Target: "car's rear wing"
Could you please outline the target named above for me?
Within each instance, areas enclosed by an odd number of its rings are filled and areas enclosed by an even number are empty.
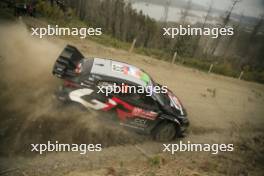
[[[78,64],[84,57],[76,47],[69,45],[67,45],[61,53],[57,59],[54,65],[52,73],[56,76],[60,78],[70,78],[78,75],[77,74],[75,70],[77,68]]]

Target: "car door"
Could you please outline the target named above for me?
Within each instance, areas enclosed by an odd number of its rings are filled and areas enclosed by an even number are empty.
[[[142,93],[123,93],[116,96],[121,100],[120,104],[124,104],[123,105],[124,108],[117,108],[117,112],[120,119],[122,125],[128,126],[133,128],[140,129],[145,131],[149,126],[151,126],[156,123],[156,119],[157,119],[159,114],[158,109],[157,103],[150,96],[146,96],[146,94]]]

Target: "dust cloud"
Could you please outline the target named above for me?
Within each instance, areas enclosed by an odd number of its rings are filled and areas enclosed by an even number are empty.
[[[51,74],[53,63],[65,45],[56,43],[50,39],[40,39],[32,37],[26,26],[20,21],[15,23],[0,23],[0,74],[1,72],[0,85],[1,90],[0,97],[0,121],[0,138],[1,142],[0,147],[0,155],[25,154],[29,153],[31,143],[47,143],[48,140],[53,141],[57,140],[62,143],[101,143],[104,147],[134,142],[133,137],[131,138],[130,133],[121,129],[112,127],[112,124],[102,123],[97,117],[101,115],[94,112],[82,111],[78,107],[61,105],[59,101],[55,98],[54,93],[62,81],[57,79]]]

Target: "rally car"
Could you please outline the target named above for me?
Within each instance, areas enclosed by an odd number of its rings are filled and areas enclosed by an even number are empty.
[[[66,102],[73,102],[79,104],[85,108],[99,110],[116,113],[116,117],[121,125],[134,129],[153,136],[155,140],[162,141],[169,141],[173,139],[177,136],[184,136],[189,123],[186,111],[178,98],[168,89],[164,92],[163,86],[157,83],[144,71],[132,65],[110,59],[96,58],[85,58],[76,47],[67,45],[57,59],[52,72],[55,76],[64,80],[62,87],[61,85],[56,95],[59,100]],[[136,91],[139,87],[145,89],[145,91],[128,92],[127,87],[135,87]],[[109,88],[114,88],[121,88],[119,92],[113,90],[109,92]],[[161,92],[152,91],[153,87],[160,88]]]

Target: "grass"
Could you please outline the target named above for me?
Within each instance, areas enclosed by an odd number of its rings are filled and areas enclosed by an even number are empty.
[[[36,15],[42,18],[46,21],[51,24],[58,24],[59,26],[70,27],[92,27],[88,22],[81,21],[75,14],[73,10],[69,9],[65,16],[62,11],[57,7],[51,7],[48,3],[44,1],[40,1],[40,2],[37,6],[37,11],[40,13]],[[98,36],[90,36],[89,39],[105,46],[112,47],[128,51],[132,43],[121,41],[117,39],[106,33],[102,34],[104,35]],[[198,69],[206,72],[209,70],[210,66],[216,59],[207,59],[191,58],[178,56],[176,63],[181,64],[185,66]],[[135,47],[133,52],[139,54],[149,56],[159,60],[164,60],[170,62],[172,58],[171,54],[161,49],[148,48],[140,47]],[[217,60],[220,61],[218,64],[214,64],[212,71],[212,73],[238,78],[240,74],[241,70],[239,69],[235,69],[228,63],[221,63],[221,57]],[[257,71],[244,71],[244,75],[243,75],[242,79],[249,81],[253,81],[261,83],[264,83],[264,71],[261,72]],[[0,9],[0,16],[5,19],[13,20],[14,18],[12,10],[6,8]]]
[[[148,159],[148,162],[151,167],[160,167],[165,164],[165,160],[162,156],[156,155]]]
[[[108,35],[104,34],[100,36],[92,36],[88,39],[92,39],[91,40],[103,45],[106,46],[112,47],[120,49],[127,50],[130,48],[130,44],[126,42],[123,42]]]

